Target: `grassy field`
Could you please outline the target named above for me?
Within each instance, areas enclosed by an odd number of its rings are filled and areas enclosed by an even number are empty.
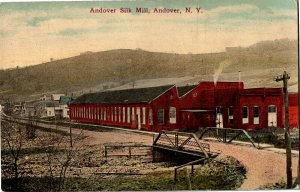
[[[146,176],[132,177],[95,178],[67,178],[65,183],[64,190],[69,191],[97,191],[101,190],[110,191],[147,191],[158,190],[162,191],[169,190],[218,190],[233,190],[238,188],[242,184],[244,177],[244,169],[240,168],[234,168],[228,169],[228,166],[225,173],[225,169],[214,169],[212,168],[210,172],[206,170],[204,175],[203,168],[197,169],[196,170],[195,176],[187,176],[186,170],[179,171],[179,176],[178,181],[174,181],[173,171],[158,172],[154,172]],[[49,182],[50,179],[46,177],[39,178],[33,177],[27,177],[22,179],[18,190],[29,191],[46,191],[55,190],[55,180],[52,186]],[[4,179],[2,182],[2,190],[14,190],[13,186],[14,180]]]

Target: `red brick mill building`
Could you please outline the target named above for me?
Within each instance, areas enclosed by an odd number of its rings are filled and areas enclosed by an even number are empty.
[[[244,84],[241,82],[218,82],[215,84],[212,82],[201,82],[197,85],[193,85],[178,87],[174,85],[111,91],[85,94],[79,97],[70,104],[70,116],[71,120],[78,122],[145,130],[149,131],[172,130],[179,129],[196,130],[200,127],[217,127],[247,129],[260,129],[270,127],[283,127],[284,123],[284,115],[283,92],[283,88],[262,88],[244,89]],[[289,94],[289,103],[290,127],[299,127],[298,118],[298,94]]]

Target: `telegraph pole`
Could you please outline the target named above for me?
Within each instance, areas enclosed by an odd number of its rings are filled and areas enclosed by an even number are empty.
[[[2,116],[2,105],[0,103],[0,128],[1,130],[1,126]]]
[[[287,90],[288,83],[288,79],[290,79],[290,76],[284,70],[284,74],[276,77],[275,80],[276,82],[281,81],[283,81],[284,100],[285,122],[284,127],[285,125],[285,134],[286,152],[286,165],[287,183],[287,189],[291,189],[292,187],[292,169],[291,150],[290,129],[289,128],[289,121],[288,102],[288,88]]]

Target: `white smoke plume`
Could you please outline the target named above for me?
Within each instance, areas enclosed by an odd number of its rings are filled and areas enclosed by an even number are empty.
[[[219,77],[223,70],[223,69],[227,67],[232,63],[231,60],[225,59],[227,60],[225,60],[221,62],[220,63],[218,69],[216,70],[215,71],[213,75],[214,84],[216,85],[217,82]]]

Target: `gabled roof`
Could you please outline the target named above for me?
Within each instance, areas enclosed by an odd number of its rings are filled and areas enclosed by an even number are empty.
[[[92,93],[85,94],[79,97],[73,101],[71,101],[71,104],[123,104],[132,103],[130,104],[137,103],[149,103],[159,96],[167,91],[173,87],[175,86],[173,85],[166,85],[168,86],[150,87],[146,88],[130,89],[125,90],[109,91],[104,92]]]
[[[198,85],[187,85],[185,86],[177,87],[179,97],[181,97],[192,90],[193,89]]]
[[[54,107],[56,105],[52,102],[48,101],[47,102],[43,102],[41,103],[45,103],[45,107]]]
[[[71,101],[76,99],[78,97],[72,96],[61,96],[59,102],[59,104],[64,105],[66,105],[70,103]]]

